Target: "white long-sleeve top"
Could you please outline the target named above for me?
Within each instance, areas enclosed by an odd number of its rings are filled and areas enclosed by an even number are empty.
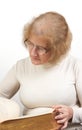
[[[26,58],[19,61],[14,65],[8,73],[3,81],[1,82],[0,87],[0,95],[9,98],[11,98],[17,91],[19,88],[19,93],[21,102],[22,102],[27,109],[26,115],[27,114],[28,116],[32,116],[50,112],[52,111],[52,108],[51,107],[56,104],[62,104],[70,106],[73,108],[73,117],[72,122],[82,122],[82,61],[78,60],[70,55],[69,53],[62,61],[55,65],[36,65],[32,64],[30,58]]]

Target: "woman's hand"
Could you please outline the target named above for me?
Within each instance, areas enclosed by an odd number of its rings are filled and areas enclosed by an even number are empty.
[[[68,122],[73,116],[73,109],[71,107],[64,105],[56,105],[52,107],[54,110],[55,111],[58,113],[54,118],[57,120],[57,123],[62,124],[63,124],[63,127],[60,129],[63,129],[67,127],[68,123]]]

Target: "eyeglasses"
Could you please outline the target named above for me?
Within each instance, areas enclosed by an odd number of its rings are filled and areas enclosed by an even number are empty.
[[[34,47],[35,47],[39,55],[43,55],[50,51],[52,49],[50,48],[46,48],[36,45],[34,45],[31,41],[27,40],[24,41],[24,42],[28,47],[31,51]]]

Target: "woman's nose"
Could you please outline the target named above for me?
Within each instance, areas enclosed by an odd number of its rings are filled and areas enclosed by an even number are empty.
[[[33,56],[37,56],[38,55],[37,50],[37,48],[38,47],[34,46],[31,51],[31,55]]]

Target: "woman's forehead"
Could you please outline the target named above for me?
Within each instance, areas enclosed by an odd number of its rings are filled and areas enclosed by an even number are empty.
[[[51,45],[51,39],[49,37],[42,35],[31,34],[29,38],[29,39],[33,44],[45,46],[46,47]]]

